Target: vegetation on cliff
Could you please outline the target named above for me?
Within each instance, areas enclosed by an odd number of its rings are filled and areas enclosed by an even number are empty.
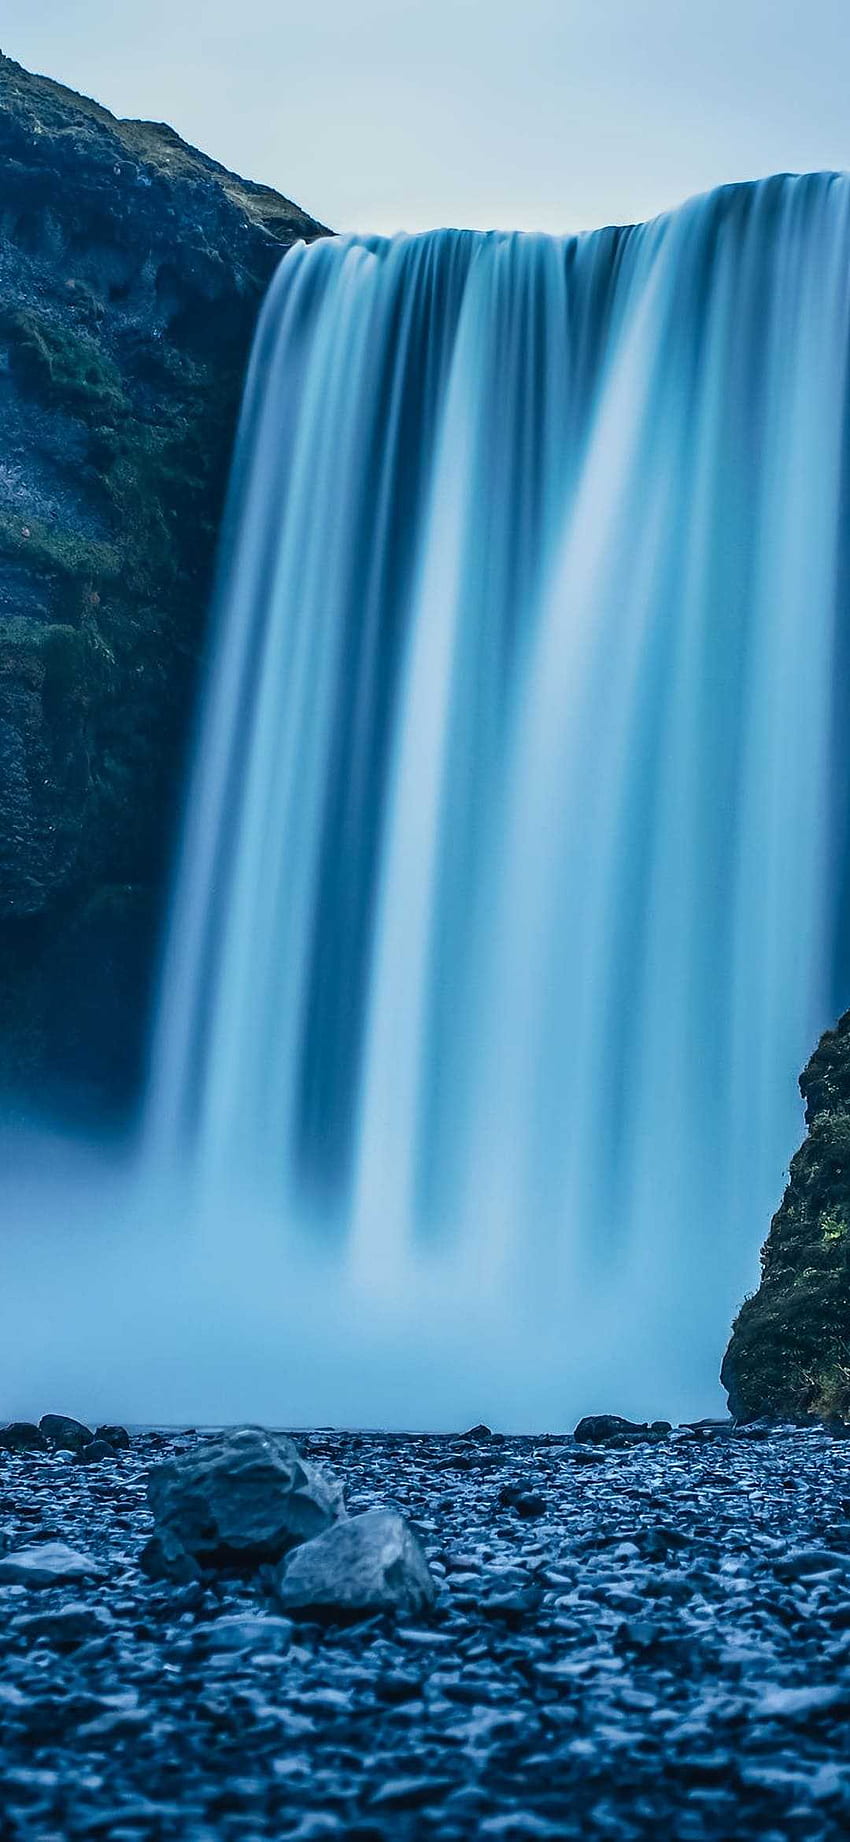
[[[806,1107],[807,1137],[790,1166],[789,1183],[762,1253],[762,1276],[758,1291],[745,1302],[737,1318],[721,1372],[733,1412],[739,1418],[811,1415],[850,1418],[850,1011],[822,1039],[799,1081]]]
[[[223,494],[245,365],[260,299],[283,248],[323,229],[282,196],[238,179],[160,125],[118,121],[99,106],[0,57],[0,1088],[21,1098],[124,1112],[137,1087],[151,980]]]

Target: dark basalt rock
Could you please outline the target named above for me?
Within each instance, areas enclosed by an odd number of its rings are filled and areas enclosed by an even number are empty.
[[[584,1416],[575,1428],[574,1437],[579,1444],[599,1445],[629,1442],[660,1436],[670,1430],[669,1423],[654,1423],[652,1428],[646,1423],[635,1423],[615,1414]]]
[[[94,1441],[94,1436],[88,1427],[74,1419],[63,1415],[48,1414],[41,1417],[38,1428],[53,1448],[78,1453],[85,1447],[90,1447]]]
[[[501,1507],[512,1509],[524,1519],[532,1519],[545,1514],[547,1506],[545,1496],[534,1490],[525,1482],[505,1484],[500,1490],[498,1500]]]
[[[84,1464],[94,1464],[117,1459],[118,1454],[111,1444],[100,1438],[95,1438],[79,1448],[77,1455],[78,1462]]]
[[[129,1450],[131,1446],[131,1441],[129,1433],[123,1426],[107,1425],[99,1425],[95,1431],[95,1439],[106,1443],[112,1447],[114,1451]]]
[[[12,1422],[0,1430],[0,1449],[13,1453],[22,1452],[45,1452],[49,1450],[49,1442],[39,1427],[32,1423],[24,1422]]]
[[[246,1426],[205,1441],[189,1453],[158,1465],[149,1474],[148,1497],[156,1530],[141,1559],[149,1575],[187,1581],[211,1570],[250,1571],[265,1562],[276,1562],[294,1546],[324,1532],[343,1512],[342,1490],[335,1480],[301,1457],[295,1444],[285,1436]]]
[[[800,1079],[808,1134],[791,1163],[788,1186],[762,1251],[760,1286],[739,1311],[720,1372],[733,1416],[746,1422],[765,1416],[774,1420],[813,1416],[839,1424],[850,1419],[850,1011],[822,1039]]]
[[[118,121],[98,105],[0,58],[0,1089],[67,1111],[125,1115],[138,1081],[150,980],[208,600],[214,551],[245,363],[261,298],[283,248],[322,229],[292,202],[231,174],[161,125]]]

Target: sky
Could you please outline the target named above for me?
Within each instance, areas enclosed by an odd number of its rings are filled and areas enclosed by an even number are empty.
[[[0,0],[0,47],[8,55],[93,96],[119,114],[167,121],[195,145],[247,177],[273,185],[334,229],[391,232],[445,224],[568,231],[645,218],[715,184],[773,172],[850,167],[850,0],[143,0]]]

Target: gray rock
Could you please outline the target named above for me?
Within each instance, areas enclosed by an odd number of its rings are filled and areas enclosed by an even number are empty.
[[[102,1577],[103,1569],[89,1556],[73,1549],[59,1541],[52,1541],[12,1552],[0,1560],[0,1585],[20,1585],[40,1589]]]
[[[774,1564],[777,1576],[782,1580],[791,1581],[811,1576],[833,1574],[850,1570],[850,1556],[827,1548],[813,1547],[794,1550],[777,1558]]]
[[[148,1499],[156,1524],[154,1536],[142,1554],[142,1564],[152,1576],[184,1580],[195,1578],[205,1569],[244,1570],[281,1559],[291,1548],[325,1532],[344,1511],[341,1485],[300,1456],[289,1437],[247,1426],[213,1437],[187,1454],[157,1465],[149,1475]]]
[[[77,1728],[77,1741],[84,1745],[107,1743],[123,1739],[133,1739],[149,1724],[151,1716],[146,1708],[127,1708],[110,1710]]]
[[[41,1417],[39,1429],[51,1446],[56,1449],[78,1452],[93,1442],[93,1435],[88,1427],[72,1418],[61,1415],[48,1414]]]
[[[31,1642],[42,1639],[55,1649],[70,1649],[94,1637],[100,1636],[113,1627],[114,1621],[108,1610],[101,1606],[91,1606],[81,1602],[73,1602],[56,1610],[20,1615],[12,1620],[11,1629]]]
[[[774,1686],[766,1690],[755,1706],[757,1717],[773,1719],[797,1719],[849,1706],[850,1702],[850,1683],[845,1682],[835,1684],[789,1687]]]
[[[402,1778],[390,1779],[377,1789],[371,1800],[371,1807],[375,1809],[397,1811],[417,1810],[442,1799],[453,1786],[454,1781],[448,1777],[410,1775]]]
[[[297,1549],[283,1563],[274,1582],[278,1600],[284,1612],[329,1621],[355,1619],[383,1611],[419,1614],[434,1603],[435,1587],[422,1546],[405,1519],[394,1511],[373,1509],[346,1520]]]
[[[226,1614],[199,1628],[197,1635],[199,1643],[210,1653],[252,1651],[271,1652],[285,1650],[291,1641],[293,1628],[291,1620],[281,1616],[245,1613],[241,1614]]]

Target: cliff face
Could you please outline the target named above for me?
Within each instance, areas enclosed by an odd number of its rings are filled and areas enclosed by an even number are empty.
[[[799,1081],[806,1106],[807,1137],[790,1166],[789,1183],[762,1253],[762,1277],[758,1291],[741,1308],[722,1367],[722,1378],[736,1417],[816,1415],[850,1418],[850,1011],[822,1039]]]
[[[283,249],[323,228],[278,194],[242,181],[185,144],[166,126],[118,121],[101,107],[0,57],[0,1091],[28,1102],[124,1115],[137,1089],[154,962],[218,525],[245,365],[260,299]]]

